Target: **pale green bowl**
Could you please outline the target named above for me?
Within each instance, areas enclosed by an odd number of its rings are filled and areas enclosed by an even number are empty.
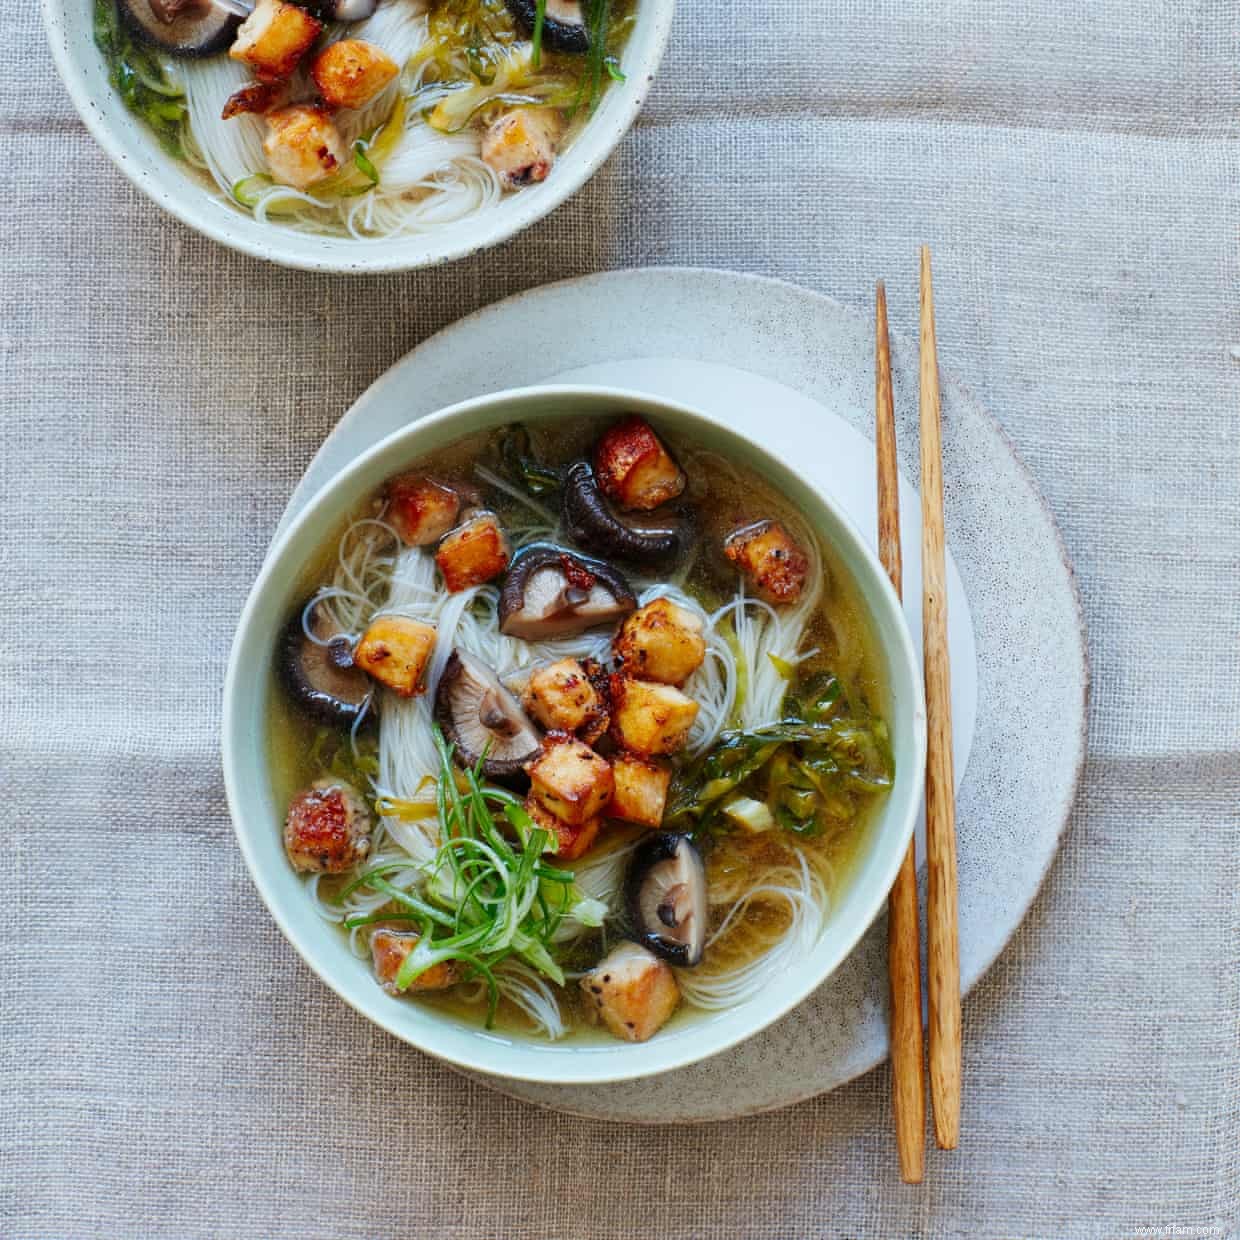
[[[708,1057],[762,1030],[817,988],[847,956],[881,909],[912,835],[925,775],[925,714],[920,674],[899,602],[881,566],[845,515],[788,465],[707,413],[633,393],[605,388],[557,386],[509,391],[467,401],[424,418],[373,446],[325,486],[276,540],[242,613],[230,658],[224,693],[223,764],[229,804],[241,849],[260,893],[287,938],[324,981],[359,1012],[413,1046],[457,1065],[498,1076],[550,1082],[606,1082],[660,1073]],[[636,412],[758,470],[816,526],[854,579],[870,615],[890,696],[884,707],[897,767],[894,787],[868,833],[851,880],[835,902],[824,937],[799,966],[773,978],[762,995],[732,1010],[677,1021],[643,1045],[591,1040],[550,1042],[486,1031],[412,1000],[390,997],[375,984],[367,962],[353,957],[341,932],[318,916],[282,851],[281,830],[285,806],[276,802],[267,761],[266,728],[272,681],[269,671],[279,633],[300,596],[304,569],[361,503],[389,477],[463,436],[516,421],[532,423],[584,415]]]

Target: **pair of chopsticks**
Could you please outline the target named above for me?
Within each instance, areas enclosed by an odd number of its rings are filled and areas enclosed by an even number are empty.
[[[938,1147],[953,1150],[958,1143],[961,1093],[961,1015],[957,912],[957,885],[949,655],[948,651],[940,396],[930,251],[921,247],[920,312],[920,433],[922,540],[923,634],[927,728],[926,817],[928,879],[927,922],[930,1091]],[[890,1036],[893,1071],[893,1111],[902,1177],[908,1183],[922,1182],[925,1157],[925,1123],[919,921],[914,846],[911,842],[889,897]],[[879,282],[876,299],[876,427],[879,554],[898,595],[902,593],[902,563],[899,522],[898,470],[885,287]]]

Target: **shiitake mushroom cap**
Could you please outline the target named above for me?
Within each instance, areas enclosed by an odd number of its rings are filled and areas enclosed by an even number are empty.
[[[589,48],[589,34],[581,0],[548,0],[545,7],[542,37],[543,45],[551,49],[571,53],[585,53]],[[536,21],[536,0],[504,0],[509,11],[526,33],[532,35]]]
[[[566,472],[562,495],[562,517],[566,531],[573,542],[594,553],[630,562],[643,563],[668,559],[681,551],[686,541],[686,530],[683,520],[677,518],[665,519],[657,524],[628,523],[618,517],[603,494],[589,462],[581,460],[572,464]]]
[[[280,644],[278,663],[280,678],[294,704],[306,713],[325,722],[351,728],[373,703],[373,685],[364,671],[353,664],[351,643],[335,626],[326,608],[310,599],[296,609],[286,626]],[[314,642],[306,631],[307,625],[319,640]]]
[[[373,15],[378,5],[378,0],[296,0],[313,11],[321,20],[349,23],[367,19]]]
[[[495,673],[474,655],[457,648],[448,659],[436,690],[435,719],[445,736],[454,747],[454,756],[460,765],[472,769],[482,760],[482,773],[491,779],[510,780],[521,775],[525,764],[538,754],[541,744],[540,734],[511,693],[504,687]]]
[[[636,598],[624,575],[607,563],[549,543],[534,543],[523,548],[513,557],[501,593],[498,612],[501,632],[531,641],[572,635],[619,620],[636,608]],[[537,589],[538,597],[531,597],[531,588]],[[555,582],[557,572],[561,585]]]
[[[223,50],[231,43],[233,35],[242,18],[209,0],[118,0],[119,16],[126,28],[142,43],[178,57],[204,57]]]
[[[688,834],[659,831],[648,835],[636,848],[629,862],[624,889],[625,905],[633,937],[652,952],[679,966],[693,966],[700,962],[705,948],[708,914],[705,868],[699,851]]]

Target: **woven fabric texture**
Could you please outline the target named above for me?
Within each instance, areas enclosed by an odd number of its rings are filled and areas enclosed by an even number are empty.
[[[33,3],[11,6],[12,37],[0,49],[0,107],[10,208],[0,216],[0,668],[0,777],[10,884],[0,943],[0,1237],[467,1237],[536,1240],[959,1236],[1112,1237],[1237,1234],[1240,1224],[1240,605],[1240,306],[1240,102],[1235,5],[1218,0],[832,0],[750,8],[683,0],[665,65],[638,126],[588,188],[548,220],[500,249],[421,275],[349,279],[288,272],[226,252],[160,213],[128,185],[85,133],[55,75]],[[924,1187],[901,1187],[891,1135],[888,1069],[784,1113],[703,1128],[638,1130],[546,1114],[490,1093],[371,1027],[323,988],[276,931],[247,877],[227,819],[217,745],[221,682],[233,626],[281,509],[306,463],[349,402],[408,348],[469,310],[552,279],[636,264],[702,264],[784,276],[864,308],[876,277],[887,278],[895,328],[914,331],[916,244],[934,245],[941,358],[996,414],[1046,493],[1078,572],[1094,669],[1088,767],[1060,856],[1022,929],[966,1005],[964,1142],[954,1154],[931,1153]]]

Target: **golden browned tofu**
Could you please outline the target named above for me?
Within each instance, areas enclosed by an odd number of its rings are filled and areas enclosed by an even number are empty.
[[[287,96],[287,84],[280,82],[251,83],[235,92],[226,101],[221,113],[221,119],[231,119],[239,115],[252,114],[264,114],[281,105]]]
[[[612,713],[612,734],[619,746],[643,756],[664,755],[674,753],[684,745],[699,709],[697,703],[673,686],[613,674],[611,681]]]
[[[343,780],[322,778],[296,795],[290,804],[284,828],[284,845],[290,862],[297,871],[323,873],[342,873],[352,868],[366,857],[370,848],[373,819],[366,801],[358,790]]]
[[[386,487],[387,507],[385,517],[405,543],[412,546],[421,546],[436,542],[450,530],[456,522],[460,507],[460,500],[456,491],[421,475],[403,475],[389,481]]]
[[[553,108],[521,107],[505,113],[493,122],[484,134],[481,145],[481,157],[498,175],[504,189],[514,189],[546,179],[554,162],[557,145],[563,133],[564,124],[560,113]]]
[[[305,189],[325,179],[339,168],[345,157],[344,142],[327,112],[319,108],[305,105],[295,105],[267,113],[268,132],[263,145],[273,180],[300,189]]]
[[[604,708],[584,666],[576,659],[567,658],[534,670],[526,686],[523,697],[523,708],[545,729],[574,733],[596,720]]]
[[[594,456],[595,472],[602,491],[626,509],[650,510],[682,493],[686,484],[685,476],[648,423],[642,417],[632,416],[610,427],[599,440]]]
[[[510,559],[509,543],[494,514],[483,510],[444,537],[436,552],[436,560],[448,591],[456,592],[487,582],[505,571]]]
[[[382,615],[372,621],[358,645],[354,655],[355,662],[372,677],[401,697],[413,697],[423,692],[421,677],[435,645],[436,631],[432,625],[398,615]]]
[[[570,825],[576,826],[598,816],[611,797],[614,784],[610,764],[587,745],[564,733],[552,733],[547,736],[542,753],[524,767],[531,781],[531,795],[551,815]]]
[[[325,103],[334,107],[361,108],[377,97],[398,74],[398,66],[383,49],[362,40],[343,39],[329,45],[315,59],[311,68],[311,75]]]
[[[239,28],[229,54],[234,59],[250,67],[260,80],[269,81],[285,78],[292,74],[301,58],[322,31],[322,23],[304,8],[287,0],[259,0],[253,10]]]
[[[613,781],[614,785],[612,797],[604,811],[607,817],[616,818],[653,828],[661,827],[672,771],[666,764],[631,753],[620,753],[612,758]]]
[[[453,985],[460,980],[460,967],[454,961],[442,961],[432,966],[414,980],[406,990],[398,991],[395,982],[400,967],[419,941],[419,934],[380,928],[371,933],[370,944],[375,978],[389,994],[396,995],[444,989]]]
[[[793,603],[800,597],[809,567],[808,557],[778,521],[761,521],[736,531],[725,540],[724,551],[727,558],[736,564],[750,581],[760,596],[771,602],[782,604]]]
[[[592,747],[608,732],[610,723],[610,677],[605,667],[594,659],[587,659],[582,662],[583,669],[595,692],[598,703],[598,708],[577,731],[577,736]]]
[[[626,618],[614,642],[614,649],[623,666],[624,673],[633,677],[680,685],[703,663],[706,650],[702,621],[697,615],[664,597],[653,600]]]
[[[586,854],[595,842],[602,825],[602,817],[594,817],[576,825],[567,823],[552,814],[531,794],[525,799],[525,809],[537,827],[549,833],[556,842],[555,856],[560,860],[570,861],[579,859]]]
[[[645,1042],[669,1020],[679,1003],[680,993],[673,971],[667,963],[640,945],[627,941],[621,943],[583,977],[580,984],[588,1012],[596,1019],[600,1019],[616,1037],[632,1042]]]

